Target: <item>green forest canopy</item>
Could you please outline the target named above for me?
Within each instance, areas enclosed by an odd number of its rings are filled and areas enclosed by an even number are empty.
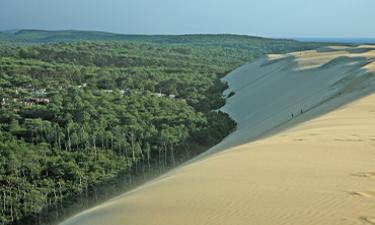
[[[137,168],[146,171],[172,166],[195,155],[217,143],[235,129],[236,123],[226,114],[216,110],[226,103],[222,93],[228,86],[219,79],[233,69],[266,53],[280,53],[318,47],[322,44],[304,43],[287,40],[278,40],[232,35],[139,36],[133,35],[118,35],[106,33],[66,31],[58,32],[36,31],[20,31],[16,33],[0,33],[1,46],[0,53],[0,224],[31,224],[48,222],[51,212],[55,212],[52,220],[59,218],[66,207],[77,201],[76,196],[80,196],[79,201],[89,202],[88,198],[97,195],[97,187],[124,174],[132,175]],[[47,220],[41,222],[41,215]]]

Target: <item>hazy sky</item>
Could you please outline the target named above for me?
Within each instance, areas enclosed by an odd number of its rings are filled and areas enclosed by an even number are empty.
[[[36,29],[50,29],[54,30],[63,29],[97,30],[131,34],[171,34],[194,33],[229,33],[244,34],[274,37],[375,37],[375,0],[0,0],[0,30],[29,28]]]

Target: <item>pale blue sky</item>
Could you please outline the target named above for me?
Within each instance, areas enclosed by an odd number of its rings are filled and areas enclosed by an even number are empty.
[[[15,29],[48,29],[52,30],[67,29],[96,30],[130,34],[175,34],[198,33],[229,33],[276,37],[375,37],[375,0],[0,0],[0,30]]]

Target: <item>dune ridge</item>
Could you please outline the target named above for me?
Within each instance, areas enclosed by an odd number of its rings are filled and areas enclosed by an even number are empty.
[[[253,63],[242,66],[225,77],[230,87],[226,94],[236,92],[222,109],[230,114],[238,123],[238,129],[219,144],[190,162],[147,184],[65,221],[60,225],[99,225],[103,224],[120,225],[130,224],[135,225],[201,225],[256,224],[260,225],[283,224],[293,225],[307,224],[316,225],[375,224],[375,93],[375,47],[371,46],[347,47],[343,46],[279,55],[270,55],[260,59]]]

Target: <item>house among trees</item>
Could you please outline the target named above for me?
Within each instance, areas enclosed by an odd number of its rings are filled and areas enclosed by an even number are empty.
[[[86,88],[87,87],[87,83],[83,83],[83,84],[76,86],[79,88]]]
[[[158,93],[151,93],[151,95],[158,97],[163,97],[166,95],[160,92]]]
[[[46,105],[50,103],[50,100],[47,98],[30,98],[26,100],[25,103],[27,105],[31,105],[31,106],[35,104],[42,105]]]

